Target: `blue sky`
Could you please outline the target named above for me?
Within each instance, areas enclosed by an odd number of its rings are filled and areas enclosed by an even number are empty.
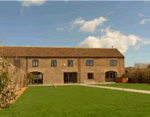
[[[59,2],[49,1],[43,0],[39,2],[38,0],[31,0],[29,1],[24,1],[0,2],[0,44],[4,45],[3,41],[5,40],[7,46],[38,46],[61,47],[92,47],[99,48],[97,47],[105,48],[109,48],[113,45],[114,48],[118,48],[123,54],[125,57],[125,66],[133,66],[135,62],[141,62],[143,63],[150,62],[150,28],[150,2],[143,2],[145,1],[137,2],[128,2],[122,1],[110,2],[106,1],[88,2],[70,2],[72,1],[65,2],[63,1]]]

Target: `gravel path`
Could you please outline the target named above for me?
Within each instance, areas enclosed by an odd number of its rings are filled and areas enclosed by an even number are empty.
[[[144,90],[131,89],[125,88],[118,88],[114,87],[102,86],[98,86],[86,84],[82,84],[82,86],[94,87],[99,88],[111,89],[116,90],[126,91],[131,92],[142,93],[146,94],[150,94],[150,91]]]

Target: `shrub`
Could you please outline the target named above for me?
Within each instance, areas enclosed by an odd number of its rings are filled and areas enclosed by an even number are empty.
[[[33,79],[37,78],[36,77],[35,75],[31,73],[27,73],[25,76],[24,82],[24,86],[28,86],[31,82],[32,84]]]
[[[15,90],[18,90],[19,87],[20,91],[22,87],[27,86],[29,85],[30,81],[31,80],[35,78],[35,76],[33,74],[29,73],[30,74],[25,74],[25,71],[21,69],[20,65],[21,67],[23,64],[24,63],[20,61],[19,63],[20,63],[19,67],[17,66],[13,66],[15,65],[11,64],[11,60],[10,60],[7,58],[0,58],[0,107],[2,108],[9,107],[10,105],[10,101],[16,99]]]
[[[7,58],[2,59],[1,57],[0,62],[0,68],[1,66],[0,73],[0,107],[3,108],[10,106],[10,101],[15,99],[16,97],[14,90],[14,89],[15,88],[10,86],[11,80],[9,72],[10,63],[8,62],[8,58]]]
[[[129,71],[125,70],[127,71],[122,75],[128,77],[130,79],[129,82],[132,83],[130,82],[135,83],[150,83],[150,70],[148,69],[130,69]]]

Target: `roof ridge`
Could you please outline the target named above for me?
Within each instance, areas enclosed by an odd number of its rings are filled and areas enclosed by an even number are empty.
[[[93,49],[118,49],[116,48],[101,48],[87,47],[51,47],[37,46],[0,46],[1,47],[23,47],[30,48],[34,47],[39,48],[80,48]]]

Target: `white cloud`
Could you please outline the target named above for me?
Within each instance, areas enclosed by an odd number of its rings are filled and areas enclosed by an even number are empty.
[[[85,22],[86,21],[81,18],[78,18],[72,22],[74,23],[72,24],[77,25],[83,25]]]
[[[131,45],[132,46],[136,49],[138,49],[144,45],[150,44],[150,40],[148,40],[144,39],[132,34],[130,35],[125,35],[120,33],[120,31],[112,30],[109,29],[111,28],[105,28],[107,29],[102,29],[102,31],[103,35],[101,37],[97,37],[91,36],[88,37],[82,42],[77,46],[82,47],[108,47],[108,48],[112,47],[113,44],[113,47],[118,49],[120,52],[125,53],[128,49]],[[137,45],[138,43],[138,47]]]
[[[150,18],[148,19],[144,19],[140,21],[140,24],[147,24],[145,23],[150,22]]]
[[[73,25],[70,26],[69,24],[63,23],[65,24],[58,25],[56,28],[57,31],[63,31],[68,30],[66,31],[71,31],[75,28],[74,27]]]
[[[138,15],[139,17],[143,17],[146,16],[142,14],[144,13],[139,13]]]
[[[144,1],[145,3],[149,1],[150,1],[150,0],[141,0]]]
[[[134,67],[131,65],[127,65],[129,66],[124,66],[127,67]]]
[[[64,28],[57,27],[56,30],[59,31],[64,31]]]
[[[105,21],[107,21],[107,19],[103,17],[98,17],[100,18],[96,18],[92,20],[86,21],[84,19],[80,18],[78,18],[67,24],[69,25],[63,27],[65,28],[62,29],[66,30],[71,31],[76,27],[78,27],[81,32],[88,32],[92,33],[96,31],[97,29],[97,27],[102,26]]]
[[[91,33],[95,31],[97,27],[97,26],[101,26],[104,22],[105,21],[106,21],[108,20],[103,17],[99,17],[98,20],[96,17],[94,20],[86,21],[85,22],[82,26],[81,28],[80,26],[80,30],[83,32],[91,32]]]
[[[46,4],[44,3],[48,0],[19,0],[22,2],[22,6],[28,7],[31,6],[40,6],[44,4]]]
[[[107,15],[111,15],[114,14],[114,11],[111,11],[107,13]]]
[[[69,0],[63,0],[65,1],[66,4],[67,2],[68,4]]]
[[[99,48],[100,47],[100,43],[99,45],[100,41],[97,37],[91,36],[89,36],[89,37],[84,40],[84,41],[79,44],[79,47],[90,47]]]
[[[76,26],[80,26],[80,28],[79,28],[81,32],[88,32],[92,33],[95,32],[98,26],[102,26],[105,21],[107,21],[107,19],[103,17],[98,17],[100,18],[96,18],[92,20],[86,21],[81,18],[79,18],[75,19],[72,23],[71,21],[71,25],[70,28],[71,26],[70,30],[73,30]]]
[[[139,50],[140,46],[139,45],[133,48],[136,50]]]
[[[137,16],[141,17],[145,17],[149,18],[150,16],[144,15],[143,13],[139,13]]]
[[[2,46],[4,46],[6,42],[4,41],[6,40],[0,40],[0,46],[4,45]]]
[[[27,15],[31,13],[31,11],[30,7],[22,7],[20,10],[20,14],[23,16]]]
[[[149,60],[147,61],[145,62],[149,64],[150,64],[150,60]]]

